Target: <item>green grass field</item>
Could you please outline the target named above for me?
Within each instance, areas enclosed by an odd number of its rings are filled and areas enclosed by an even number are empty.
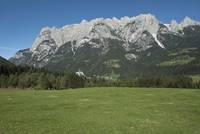
[[[85,89],[79,89],[60,91],[39,91],[5,90],[0,90],[0,134],[200,134],[200,90],[178,89],[161,89],[129,88],[89,88]]]

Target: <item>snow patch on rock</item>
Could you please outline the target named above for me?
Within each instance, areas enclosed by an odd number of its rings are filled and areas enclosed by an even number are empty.
[[[165,48],[165,46],[158,40],[157,35],[158,34],[152,34],[152,35],[154,38],[156,42],[161,48]]]

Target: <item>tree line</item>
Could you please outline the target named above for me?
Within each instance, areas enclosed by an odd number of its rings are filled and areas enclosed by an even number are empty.
[[[160,87],[171,88],[198,88],[199,90],[200,86],[200,82],[193,82],[192,78],[181,75],[177,76],[166,76],[162,75],[164,76],[159,76],[147,78],[138,79],[136,82],[136,85],[139,87],[157,87],[162,88]]]
[[[31,67],[9,67],[11,68],[0,66],[0,88],[9,88],[30,89],[39,89],[56,90],[73,88],[94,87],[156,87],[177,88],[200,88],[200,82],[194,83],[191,78],[183,76],[160,76],[144,78],[137,79],[131,80],[127,80],[123,79],[117,80],[106,79],[101,77],[90,77],[80,76],[75,73],[70,73],[72,74],[65,73],[51,72],[44,69],[38,69]]]
[[[80,77],[75,74],[71,74],[52,72],[48,71],[44,69],[38,69],[31,67],[20,67],[22,66],[16,67],[12,67],[10,68],[1,66],[0,69],[0,88],[8,88],[33,89],[50,89],[48,90],[57,89],[76,88],[80,87],[84,87],[84,86],[86,79],[85,77]]]

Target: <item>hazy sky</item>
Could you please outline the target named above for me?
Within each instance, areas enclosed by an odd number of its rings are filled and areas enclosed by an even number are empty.
[[[77,23],[84,19],[88,20],[99,17],[112,17],[135,16],[142,13],[150,13],[156,15],[157,18],[163,22],[168,23],[173,19],[180,21],[186,16],[188,16],[196,20],[200,20],[200,0],[0,0],[0,56],[8,58],[14,55],[17,50],[31,47],[34,40],[40,31],[42,27],[46,26],[53,27],[51,26],[61,27],[67,24]]]

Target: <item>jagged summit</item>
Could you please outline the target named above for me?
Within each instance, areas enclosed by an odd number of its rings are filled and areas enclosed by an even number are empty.
[[[75,47],[79,47],[83,41],[84,43],[85,41],[86,36],[88,39],[95,38],[99,38],[99,36],[104,36],[107,38],[113,38],[112,35],[108,34],[110,29],[110,31],[115,30],[120,30],[118,29],[125,26],[129,23],[134,21],[137,23],[137,27],[140,28],[146,29],[150,31],[150,33],[156,33],[156,32],[158,28],[158,22],[154,15],[148,14],[143,14],[136,17],[123,17],[120,19],[115,18],[117,17],[113,17],[112,19],[106,18],[108,19],[100,18],[94,19],[90,21],[83,20],[80,24],[77,24],[67,25],[62,28],[51,28],[47,27],[43,28],[33,44],[31,51],[34,52],[36,51],[38,46],[40,46],[43,41],[45,40],[49,40],[53,39],[54,40],[57,47],[61,46],[67,42],[71,42],[76,41],[76,43]],[[99,34],[97,35],[92,34],[92,30],[94,30],[98,24],[99,25],[102,24],[105,26],[99,26],[98,32],[99,30]],[[100,34],[100,33],[104,33],[105,34]]]
[[[134,34],[139,33],[142,33],[138,31],[145,31],[145,30],[152,34],[155,39],[162,48],[164,48],[156,37],[157,37],[157,33],[160,27],[159,24],[161,23],[154,15],[150,14],[142,14],[135,17],[123,17],[119,19],[115,17],[111,18],[99,18],[91,20],[90,21],[84,20],[79,24],[77,24],[67,25],[61,28],[52,28],[46,27],[42,29],[39,35],[36,39],[31,49],[34,52],[41,43],[45,40],[49,40],[53,39],[55,42],[55,46],[59,47],[68,42],[71,42],[76,41],[75,47],[77,48],[77,47],[81,46],[81,43],[89,41],[94,38],[101,38],[98,36],[102,36],[108,38],[116,38],[111,35],[109,31],[116,31],[123,36],[125,36],[126,40],[137,40],[135,35]],[[170,31],[177,32],[190,25],[199,25],[200,23],[189,18],[190,17],[185,17],[185,18],[180,24],[178,23],[174,20],[169,24],[167,25]],[[93,34],[91,31],[98,27],[96,26],[98,25],[102,25],[101,27],[99,26],[97,31],[99,31],[98,34]],[[131,29],[131,30],[135,30],[135,33],[131,32],[130,30],[130,26],[129,28],[125,27],[129,24],[132,24]],[[121,33],[118,32],[121,31]],[[102,33],[104,34],[99,34]]]
[[[170,25],[169,23],[168,25],[170,30],[175,31],[173,32],[177,32],[184,29],[184,28],[189,26],[200,25],[200,22],[196,21],[191,19],[191,18],[187,16],[183,19],[184,20],[179,23],[175,20],[172,20]]]
[[[186,16],[182,22],[179,24],[183,27],[186,27],[192,25],[200,25],[200,22],[198,22],[194,20],[193,21],[190,17]]]

